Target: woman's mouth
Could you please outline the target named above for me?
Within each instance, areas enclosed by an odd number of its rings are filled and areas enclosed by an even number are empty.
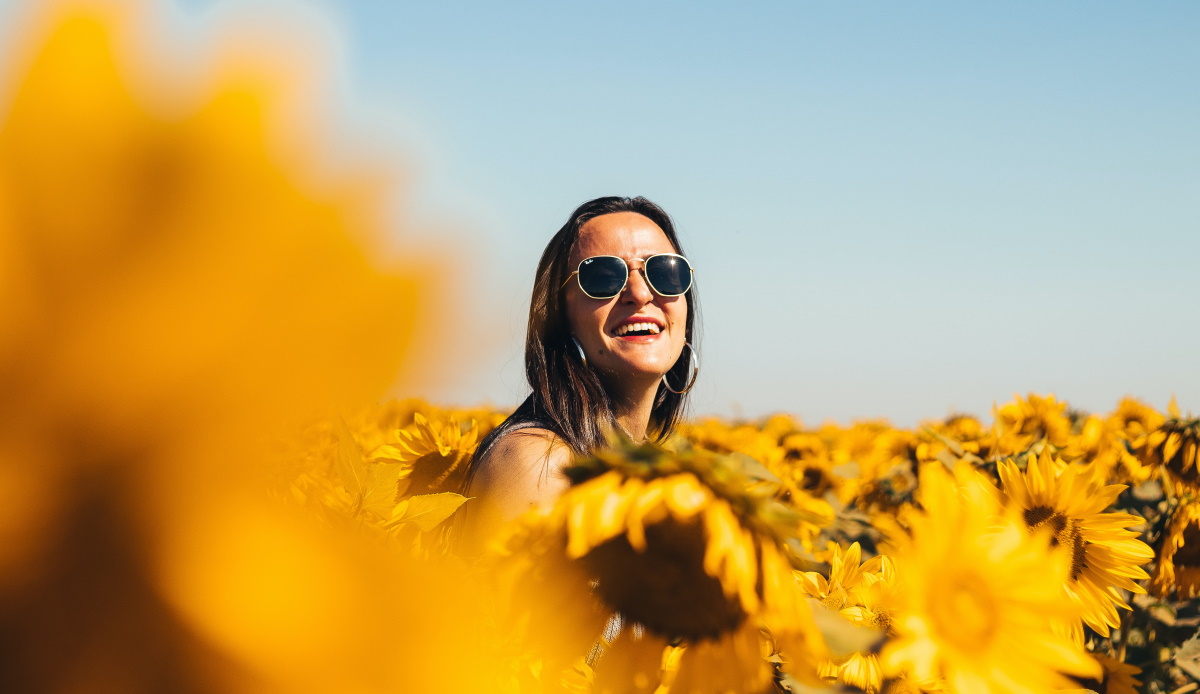
[[[613,336],[626,341],[637,342],[651,341],[657,338],[662,332],[662,326],[656,322],[648,321],[630,321],[619,326],[612,332]]]

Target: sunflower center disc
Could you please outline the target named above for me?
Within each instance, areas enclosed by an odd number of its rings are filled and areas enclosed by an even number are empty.
[[[605,603],[628,618],[667,638],[682,637],[693,639],[716,638],[737,628],[747,616],[738,599],[726,597],[719,581],[704,572],[705,533],[699,522],[680,522],[669,519],[646,528],[646,552],[636,552],[623,535],[598,546],[581,559],[589,572],[598,579],[597,591]]]
[[[1044,526],[1050,528],[1052,533],[1051,546],[1063,546],[1071,552],[1070,579],[1077,580],[1085,565],[1085,543],[1077,521],[1069,518],[1064,514],[1049,506],[1039,506],[1025,510],[1024,519],[1030,530],[1035,531]]]

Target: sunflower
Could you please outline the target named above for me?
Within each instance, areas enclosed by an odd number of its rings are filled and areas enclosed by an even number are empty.
[[[805,551],[812,554],[818,534],[834,520],[834,512],[829,503],[822,498],[828,490],[828,485],[822,483],[821,470],[795,464],[796,452],[779,442],[797,436],[798,422],[786,415],[773,415],[757,425],[747,423],[730,425],[714,418],[708,418],[696,424],[683,426],[680,440],[683,449],[696,448],[743,458],[739,461],[748,468],[757,468],[753,485],[756,491],[768,492],[798,515],[799,523],[793,534]]]
[[[741,471],[736,459],[696,448],[673,453],[653,445],[614,441],[613,448],[581,461],[566,471],[573,484],[548,511],[533,512],[519,522],[529,528],[522,543],[559,554],[553,561],[569,564],[561,573],[586,576],[594,582],[594,595],[608,608],[663,640],[684,644],[674,687],[689,691],[755,690],[768,686],[774,669],[764,656],[763,630],[769,632],[780,656],[795,673],[815,672],[816,658],[824,652],[823,640],[813,621],[807,599],[791,575],[793,570],[784,545],[796,526],[796,514],[774,500]],[[526,551],[510,544],[507,553],[529,567]],[[536,595],[544,591],[526,577],[519,587]],[[610,652],[603,659],[601,668],[623,668]]]
[[[1090,654],[1103,667],[1103,674],[1097,679],[1080,679],[1079,688],[1061,690],[1056,694],[1137,694],[1137,689],[1142,683],[1135,677],[1143,672],[1139,667],[1127,664],[1101,653]]]
[[[1173,399],[1169,409],[1172,417],[1164,422],[1160,428],[1146,436],[1139,447],[1139,456],[1145,464],[1153,470],[1164,469],[1179,494],[1200,495],[1200,418],[1183,418]]]
[[[833,546],[828,579],[819,572],[797,572],[797,579],[805,592],[821,602],[827,608],[837,612],[856,625],[879,630],[881,638],[892,622],[890,611],[884,606],[895,587],[895,569],[890,557],[880,555],[860,564],[861,548],[857,542],[844,550],[837,545]],[[824,678],[839,681],[870,693],[879,692],[884,681],[876,653],[856,651],[823,661],[819,673]]]
[[[857,464],[858,472],[857,498],[868,506],[880,505],[886,508],[898,505],[898,499],[907,497],[915,485],[915,476],[911,476],[911,484],[896,479],[897,475],[903,476],[911,470],[918,442],[911,432],[894,429],[886,420],[873,420],[854,423],[849,429],[845,430],[838,443],[839,450],[834,450],[834,460]]]
[[[615,609],[669,639],[713,639],[739,626],[746,617],[769,607],[762,604],[768,590],[777,593],[772,597],[804,607],[802,593],[786,590],[787,582],[775,587],[774,569],[791,574],[782,547],[799,521],[795,512],[770,498],[773,493],[755,486],[733,457],[716,455],[700,448],[674,453],[654,446],[618,442],[611,448],[566,470],[574,485],[556,506],[566,530],[566,554],[589,565],[600,580],[600,593]],[[761,493],[748,492],[752,485]]]
[[[1073,684],[1064,674],[1095,676],[1100,668],[1078,645],[1051,629],[1054,622],[1078,617],[1078,606],[1061,599],[1060,575],[1066,575],[1065,557],[1050,550],[1042,537],[1031,536],[1012,516],[1004,516],[993,489],[973,471],[959,465],[954,479],[938,465],[922,468],[920,499],[924,510],[906,514],[907,532],[891,531],[897,570],[903,578],[896,587],[897,606],[891,622],[898,636],[885,646],[880,658],[886,676],[908,672],[920,679],[944,678],[950,691],[966,694],[982,694],[986,692],[1040,693]]]
[[[1175,592],[1180,600],[1192,599],[1200,594],[1200,502],[1188,502],[1178,506],[1172,515],[1168,526],[1162,537],[1157,563],[1151,585],[1152,592],[1159,597],[1166,597]]]
[[[410,495],[426,494],[462,490],[467,470],[467,463],[478,445],[478,425],[473,419],[468,426],[453,414],[448,416],[445,422],[432,422],[420,412],[414,412],[412,424],[395,432],[394,443],[380,445],[370,455],[372,462],[403,463],[398,477],[408,482],[401,482],[401,492]]]
[[[1115,476],[1116,481],[1139,484],[1147,480],[1151,474],[1151,470],[1144,465],[1134,453],[1145,443],[1147,437],[1158,429],[1165,421],[1163,415],[1153,408],[1134,398],[1126,397],[1119,402],[1117,408],[1105,419],[1106,429],[1113,432],[1122,443],[1118,448],[1118,465]]]
[[[944,459],[948,452],[956,459],[966,456],[987,457],[989,451],[983,438],[988,434],[981,422],[975,417],[963,414],[956,414],[948,417],[942,421],[931,423],[922,427],[920,439],[915,450],[915,458],[922,462]]]
[[[797,579],[805,592],[820,601],[826,608],[836,611],[857,603],[852,594],[864,582],[864,575],[879,571],[883,560],[882,556],[873,557],[865,564],[861,563],[861,545],[856,542],[844,549],[835,543],[830,543],[830,568],[828,578],[819,572],[797,572]]]
[[[797,485],[818,498],[824,497],[826,493],[833,492],[836,496],[842,480],[832,472],[833,464],[829,456],[828,447],[820,436],[807,432],[793,432],[783,437],[779,445],[783,451],[783,465],[787,468],[789,476]]]
[[[1023,453],[1036,443],[1043,442],[1057,448],[1066,445],[1072,429],[1071,419],[1066,412],[1066,403],[1057,401],[1053,395],[1043,397],[1031,393],[1024,399],[1018,397],[1013,401],[995,409],[994,453],[1000,455],[1017,455]]]
[[[693,424],[685,424],[680,429],[681,436],[695,446],[719,453],[739,453],[749,456],[760,463],[769,466],[776,460],[782,457],[782,452],[777,443],[779,437],[751,423],[732,424],[710,417]]]
[[[1023,473],[1012,461],[1000,461],[998,468],[1005,494],[1031,531],[1048,530],[1051,534],[1051,544],[1064,550],[1069,557],[1070,570],[1064,585],[1068,595],[1082,606],[1082,620],[1104,637],[1121,623],[1115,607],[1131,609],[1120,596],[1119,589],[1145,594],[1145,590],[1134,581],[1149,577],[1140,566],[1153,558],[1153,551],[1143,542],[1137,539],[1138,533],[1127,528],[1141,524],[1143,519],[1133,514],[1105,512],[1126,485],[1104,485],[1093,477],[1091,471],[1081,467],[1064,467],[1060,474],[1054,472],[1061,462],[1046,452],[1039,459],[1031,456]]]
[[[1125,397],[1119,402],[1117,408],[1107,416],[1108,422],[1121,433],[1123,439],[1134,442],[1156,430],[1164,423],[1165,419],[1161,413],[1143,402],[1131,397]]]

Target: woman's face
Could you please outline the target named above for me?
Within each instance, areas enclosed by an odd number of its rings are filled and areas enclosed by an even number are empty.
[[[569,267],[573,272],[584,258],[601,255],[617,256],[625,260],[630,268],[628,283],[619,295],[609,299],[593,299],[582,292],[575,277],[567,284],[566,307],[570,329],[587,356],[588,364],[602,374],[618,378],[620,386],[651,387],[673,366],[684,348],[688,306],[685,296],[663,297],[652,291],[641,269],[643,259],[656,254],[676,252],[661,228],[645,216],[631,212],[620,212],[595,217],[584,224],[570,256]],[[651,335],[624,334],[629,324],[653,323],[659,332]]]

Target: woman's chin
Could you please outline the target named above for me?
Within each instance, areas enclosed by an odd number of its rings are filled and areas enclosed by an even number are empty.
[[[626,361],[612,365],[612,368],[606,370],[623,383],[641,383],[648,387],[653,386],[670,367],[665,364],[665,360],[656,360],[652,362],[646,361]]]
[[[678,352],[673,353],[672,345],[661,336],[637,336],[632,340],[625,338],[618,338],[609,344],[610,353],[601,368],[622,381],[644,382],[647,387],[651,386],[667,372],[678,358]],[[650,337],[658,339],[645,340],[645,337]]]

